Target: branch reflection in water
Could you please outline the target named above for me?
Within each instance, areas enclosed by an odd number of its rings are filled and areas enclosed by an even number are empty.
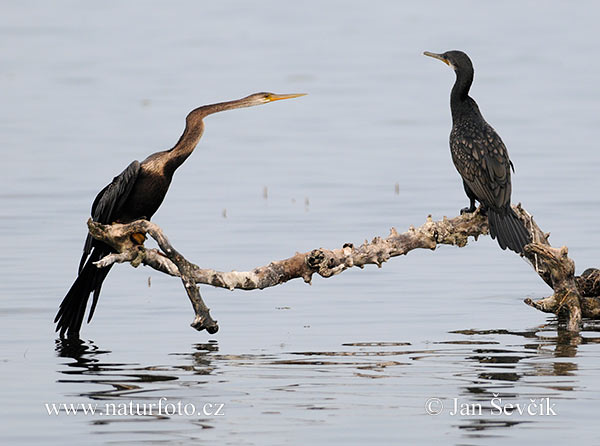
[[[524,423],[550,422],[539,417],[486,417],[493,398],[501,398],[504,403],[518,403],[534,398],[571,399],[570,392],[579,389],[576,358],[579,346],[600,343],[599,325],[586,325],[579,335],[561,330],[552,318],[546,325],[520,331],[501,329],[484,330],[464,329],[448,332],[449,339],[423,342],[360,341],[343,343],[337,351],[290,351],[236,354],[220,352],[218,342],[193,344],[188,352],[176,352],[168,354],[169,364],[146,364],[111,361],[112,353],[95,345],[93,341],[57,340],[56,350],[59,357],[74,360],[59,363],[60,383],[66,385],[63,395],[76,395],[93,400],[148,403],[164,398],[186,402],[221,402],[235,417],[179,417],[175,421],[181,435],[187,439],[195,439],[197,427],[233,430],[241,413],[274,414],[285,417],[297,417],[300,409],[309,423],[323,422],[323,413],[349,411],[356,402],[375,411],[402,410],[417,416],[423,413],[423,392],[433,391],[449,405],[455,397],[464,403],[482,405],[484,416],[456,416],[452,424],[468,437],[498,434],[498,430]],[[88,419],[95,426],[105,426],[97,433],[108,433],[106,426],[119,422],[119,433],[126,422],[178,417],[158,416],[134,416],[108,418],[103,415],[95,415]],[[389,392],[402,386],[424,386],[412,398],[401,392]],[[171,421],[168,433],[176,426]],[[262,428],[272,429],[268,422]]]

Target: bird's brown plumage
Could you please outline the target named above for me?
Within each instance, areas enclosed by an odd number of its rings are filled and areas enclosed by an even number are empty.
[[[116,222],[127,223],[141,218],[150,219],[162,204],[171,182],[174,172],[192,153],[200,139],[204,129],[203,119],[208,115],[222,111],[258,105],[278,100],[302,96],[302,94],[291,94],[281,95],[263,92],[254,94],[238,100],[218,103],[200,107],[187,114],[185,130],[173,148],[150,155],[143,162],[134,161],[97,195],[93,203],[91,213],[93,220],[105,224],[110,224]],[[61,336],[78,337],[90,294],[93,293],[93,299],[88,318],[89,323],[94,313],[103,282],[112,267],[97,268],[95,262],[112,252],[112,248],[102,242],[95,240],[88,233],[79,267],[78,276],[62,301],[54,321]]]

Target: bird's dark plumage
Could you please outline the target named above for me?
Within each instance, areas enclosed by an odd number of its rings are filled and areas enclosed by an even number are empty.
[[[83,321],[85,311],[90,294],[93,292],[93,299],[88,318],[88,322],[92,319],[99,296],[103,282],[112,267],[98,268],[93,264],[113,251],[108,245],[92,238],[88,233],[79,266],[78,276],[62,302],[55,319],[61,338],[69,330],[73,335],[78,334]],[[123,206],[130,194],[136,181],[139,177],[141,165],[138,161],[134,161],[108,185],[98,194],[93,203],[91,213],[93,220],[106,225],[117,220],[119,216],[123,214]]]
[[[94,221],[104,224],[111,224],[115,222],[128,223],[138,219],[150,219],[162,204],[175,171],[192,153],[200,139],[204,129],[203,118],[217,112],[258,105],[278,100],[302,96],[302,94],[294,94],[280,95],[266,92],[251,95],[242,99],[203,106],[192,111],[187,115],[185,131],[172,149],[154,153],[141,162],[134,161],[97,195],[93,203],[91,214]],[[78,337],[80,331],[90,294],[94,294],[88,318],[89,323],[94,313],[103,282],[111,267],[98,268],[94,263],[112,252],[112,247],[92,238],[88,233],[84,246],[83,253],[79,266],[78,276],[61,303],[54,321],[57,325],[55,330],[60,332],[60,336]]]
[[[426,53],[424,54],[441,60],[453,68],[456,74],[456,80],[451,93],[451,107],[453,126],[450,135],[450,145],[453,162],[462,178],[465,191],[470,200],[470,206],[462,211],[473,212],[475,209],[475,201],[479,201],[487,213],[491,237],[497,239],[502,250],[507,248],[522,254],[524,245],[530,242],[530,233],[511,208],[511,169],[514,169],[506,148],[501,138],[483,117],[476,102],[468,95],[474,74],[472,63],[468,56],[460,51],[449,51],[442,54]]]

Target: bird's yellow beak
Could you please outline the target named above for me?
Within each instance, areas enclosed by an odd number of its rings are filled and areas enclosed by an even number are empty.
[[[440,60],[450,66],[450,64],[448,60],[442,54],[434,53],[427,51],[426,50],[423,54],[430,57]]]
[[[300,93],[298,94],[270,94],[267,98],[269,102],[280,100],[293,98],[300,97],[306,95],[305,93]]]

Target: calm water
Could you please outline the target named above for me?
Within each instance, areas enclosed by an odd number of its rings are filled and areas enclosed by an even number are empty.
[[[115,267],[108,278],[93,323],[84,327],[82,344],[64,344],[56,339],[52,322],[57,306],[75,277],[91,203],[97,191],[132,160],[173,145],[182,130],[186,113],[198,105],[241,97],[256,91],[309,92],[305,98],[211,116],[197,151],[178,172],[165,202],[154,218],[188,259],[208,268],[244,270],[320,246],[332,248],[422,223],[428,214],[453,216],[467,203],[448,151],[450,120],[448,97],[454,76],[444,64],[421,56],[423,50],[463,49],[472,56],[477,74],[472,94],[507,145],[516,168],[512,200],[524,202],[555,245],[568,245],[579,271],[597,265],[600,156],[597,145],[600,61],[595,55],[600,38],[594,2],[554,5],[525,2],[483,6],[470,2],[435,3],[261,2],[100,2],[39,2],[4,2],[0,16],[0,131],[3,173],[0,177],[0,307],[2,348],[0,355],[2,437],[9,443],[187,443],[193,440],[238,445],[329,443],[488,444],[556,444],[578,438],[584,445],[597,443],[597,410],[600,403],[600,324],[589,323],[579,337],[559,333],[554,320],[523,305],[522,298],[546,296],[550,291],[523,261],[484,238],[462,250],[447,247],[392,260],[381,269],[369,267],[326,280],[317,278],[310,287],[299,281],[262,291],[234,292],[203,287],[202,292],[222,330],[211,336],[190,329],[193,313],[180,282],[145,268]],[[193,415],[110,415],[103,408],[160,403],[207,410]],[[492,403],[549,405],[557,415],[497,414]],[[48,415],[45,403],[98,404],[97,414]],[[454,400],[483,412],[451,414]],[[425,413],[428,399],[434,408],[445,405],[440,416]]]

